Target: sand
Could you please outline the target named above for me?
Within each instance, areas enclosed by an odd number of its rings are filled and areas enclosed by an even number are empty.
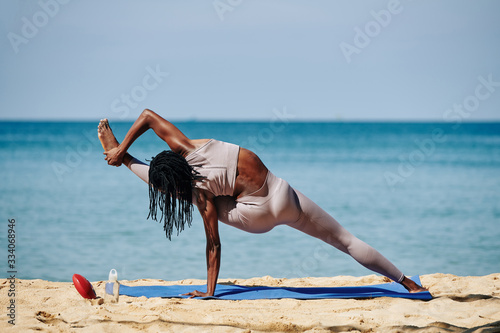
[[[15,311],[15,325],[9,324],[8,311],[10,282],[0,278],[0,294],[2,313],[0,324],[1,332],[128,332],[300,332],[500,332],[500,273],[477,277],[463,277],[445,274],[421,275],[422,284],[427,287],[435,298],[429,301],[389,298],[364,299],[298,300],[291,299],[234,301],[186,299],[138,298],[120,296],[119,303],[112,303],[104,294],[104,281],[91,282],[100,298],[95,300],[82,299],[70,282],[52,282],[41,280],[16,280]],[[387,282],[385,277],[372,275],[363,277],[352,277],[344,276],[321,278],[278,279],[269,276],[244,280],[223,279],[218,282],[246,285],[287,286],[351,286],[377,284]],[[121,282],[128,285],[139,285],[204,284],[201,280],[168,281],[146,279]]]

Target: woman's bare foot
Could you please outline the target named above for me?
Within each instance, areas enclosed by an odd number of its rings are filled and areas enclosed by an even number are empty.
[[[105,151],[108,151],[113,148],[118,147],[119,143],[116,139],[109,125],[109,123],[107,119],[101,119],[99,124],[98,127],[98,137]]]
[[[421,286],[420,286],[416,283],[413,280],[409,279],[405,276],[402,282],[400,283],[411,293],[415,293],[420,292],[427,291],[429,290],[425,288]]]

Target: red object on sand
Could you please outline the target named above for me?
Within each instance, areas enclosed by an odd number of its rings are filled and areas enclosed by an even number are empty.
[[[91,283],[85,278],[82,276],[78,274],[74,274],[72,280],[73,278],[73,283],[75,287],[80,294],[80,295],[86,299],[93,299],[97,298],[96,294]]]

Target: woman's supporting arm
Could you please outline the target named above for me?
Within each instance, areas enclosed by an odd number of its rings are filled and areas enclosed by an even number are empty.
[[[207,198],[204,193],[199,193],[197,205],[203,219],[204,223],[207,242],[206,249],[207,277],[207,292],[194,291],[184,295],[189,295],[192,297],[205,297],[214,295],[220,267],[221,255],[221,246],[218,229],[218,217],[213,198]]]
[[[153,129],[156,134],[169,145],[171,150],[180,154],[184,154],[188,149],[192,148],[191,142],[177,127],[154,112],[148,109],[145,109],[130,128],[125,137],[118,147],[112,149],[106,152],[106,159],[110,165],[120,166],[123,162],[123,157],[134,141],[149,129]]]
[[[212,198],[211,200],[207,200],[207,208],[204,220],[205,229],[207,240],[206,250],[207,272],[207,296],[213,296],[215,292],[218,275],[220,270],[221,250],[221,245],[218,230],[218,219],[217,212]]]

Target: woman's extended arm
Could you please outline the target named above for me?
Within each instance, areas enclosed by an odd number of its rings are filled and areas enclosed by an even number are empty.
[[[221,252],[221,245],[218,230],[218,218],[216,208],[212,197],[208,198],[203,192],[199,193],[197,206],[202,216],[204,223],[207,242],[206,249],[207,277],[207,292],[201,292],[197,290],[184,295],[189,295],[192,297],[202,297],[213,296],[215,292],[217,280],[220,268]]]
[[[120,166],[122,164],[125,154],[134,141],[145,132],[149,129],[153,129],[158,136],[167,143],[172,151],[182,154],[188,149],[192,148],[191,142],[177,127],[154,112],[148,109],[145,109],[134,123],[127,133],[124,139],[119,146],[104,153],[106,155],[106,159],[110,165]]]

